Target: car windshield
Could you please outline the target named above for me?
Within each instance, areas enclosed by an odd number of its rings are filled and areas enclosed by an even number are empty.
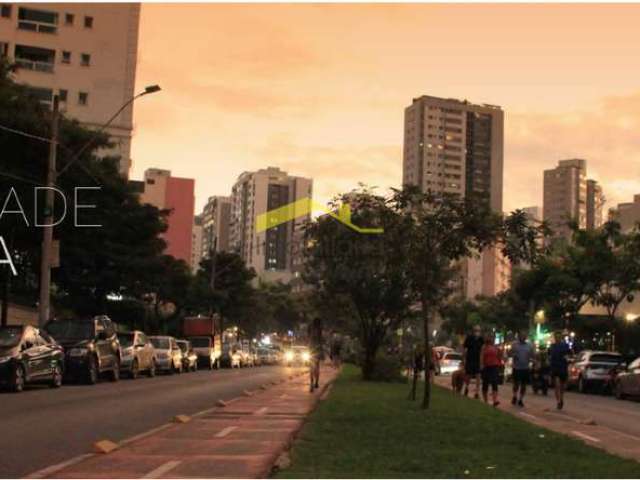
[[[591,355],[589,361],[592,362],[617,363],[622,363],[623,359],[621,355],[607,354],[595,354]]]
[[[170,342],[168,338],[159,338],[155,337],[157,338],[151,338],[151,342],[155,348],[162,349],[170,349]]]
[[[90,339],[94,337],[94,321],[70,320],[62,320],[60,321],[54,321],[47,324],[45,329],[51,336],[57,340],[72,339]]]
[[[177,342],[177,343],[179,347],[182,352],[187,352],[188,350],[188,344],[185,342]]]
[[[21,339],[22,333],[22,327],[4,327],[0,329],[0,348],[10,348],[14,347],[18,345]]]
[[[132,333],[119,333],[118,335],[118,339],[121,346],[125,348],[130,347],[132,346],[134,338],[134,334]]]
[[[190,339],[191,343],[194,348],[205,348],[210,347],[211,343],[210,339],[206,337],[195,337]]]

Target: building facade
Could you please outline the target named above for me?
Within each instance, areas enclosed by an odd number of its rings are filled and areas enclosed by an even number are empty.
[[[591,230],[599,228],[603,222],[603,209],[605,200],[602,188],[597,181],[589,179],[587,182],[586,215],[586,228]]]
[[[422,96],[415,99],[404,111],[403,185],[417,185],[424,191],[456,194],[462,196],[479,195],[485,198],[494,212],[502,213],[503,187],[504,112],[500,107],[486,104],[474,104],[465,100],[447,99],[430,96]],[[503,289],[503,285],[508,286],[510,280],[505,281],[505,275],[510,279],[510,268],[506,271],[499,252],[493,248],[483,251],[479,258],[467,259],[461,269],[463,273],[462,283],[465,296],[472,299],[477,295],[494,295]]]
[[[98,129],[123,105],[133,97],[136,72],[140,5],[131,3],[106,4],[92,3],[0,3],[0,56],[6,56],[17,65],[16,81],[28,85],[32,93],[43,102],[51,105],[54,95],[58,95],[62,112],[78,120],[86,127]],[[131,166],[131,148],[133,104],[121,112],[106,131],[114,144],[114,148],[99,153],[105,155],[120,155],[120,172],[127,177]]]
[[[603,219],[604,195],[601,186],[594,180],[587,179],[587,164],[585,159],[569,159],[559,161],[557,168],[549,169],[544,171],[543,215],[544,221],[548,223],[554,233],[554,238],[564,238],[568,240],[571,238],[571,229],[568,223],[573,222],[581,229],[591,229],[598,228],[602,225]]]
[[[195,183],[193,179],[173,177],[169,170],[155,169],[147,169],[144,175],[144,190],[140,198],[141,202],[150,204],[162,210],[170,210],[167,220],[167,231],[162,235],[167,244],[165,253],[177,259],[183,260],[191,267],[193,259],[192,254],[194,211],[195,199],[194,195]]]
[[[194,274],[198,271],[202,257],[203,224],[201,215],[196,215],[194,218],[192,230],[192,237],[191,260],[191,269]]]
[[[263,231],[258,231],[256,223],[258,216],[298,200],[312,197],[312,179],[292,176],[274,166],[253,172],[243,172],[233,186],[231,198],[230,248],[240,254],[247,266],[254,268],[259,278],[266,281],[281,281],[288,282],[299,276],[301,265],[302,226],[310,220],[310,212],[299,217]]]
[[[215,252],[226,252],[230,250],[229,240],[231,209],[231,197],[225,196],[210,196],[200,215],[203,229],[202,235],[201,254],[202,258],[208,258],[215,247]]]
[[[609,210],[609,220],[617,221],[621,226],[621,230],[624,232],[629,232],[640,223],[640,194],[636,194],[634,197],[633,202],[629,202],[618,204],[617,207]]]

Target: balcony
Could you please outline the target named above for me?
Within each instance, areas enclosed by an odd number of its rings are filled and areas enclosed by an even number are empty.
[[[51,50],[42,48],[22,45],[16,45],[15,50],[15,62],[20,68],[46,73],[54,73],[55,57],[55,50]]]

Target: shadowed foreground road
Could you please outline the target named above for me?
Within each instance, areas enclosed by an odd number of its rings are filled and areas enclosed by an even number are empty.
[[[245,369],[208,371],[169,376],[160,374],[155,378],[123,379],[115,384],[104,380],[96,386],[69,385],[55,391],[45,387],[33,387],[20,394],[0,393],[0,478],[16,478],[90,451],[94,442],[103,439],[108,439],[116,442],[164,424],[179,414],[191,414],[212,407],[218,399],[229,399],[240,395],[246,389],[254,389],[266,382],[280,378],[297,370],[278,366]]]

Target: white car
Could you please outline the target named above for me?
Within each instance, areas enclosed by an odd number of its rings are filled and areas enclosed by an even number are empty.
[[[439,374],[445,375],[450,374],[458,370],[463,360],[462,354],[454,351],[447,351],[443,352],[442,356],[439,361]]]
[[[156,369],[172,374],[175,373],[182,373],[183,368],[181,351],[174,337],[166,336],[151,336],[150,339],[154,347],[156,355]]]

